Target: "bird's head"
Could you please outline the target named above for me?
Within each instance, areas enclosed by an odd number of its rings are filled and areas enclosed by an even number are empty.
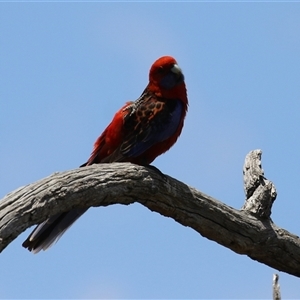
[[[169,56],[163,56],[156,60],[151,67],[149,75],[149,83],[148,87],[150,91],[154,92],[157,96],[161,97],[172,98],[180,98],[187,103],[186,89],[184,81],[184,76],[181,70],[176,61],[173,57]]]

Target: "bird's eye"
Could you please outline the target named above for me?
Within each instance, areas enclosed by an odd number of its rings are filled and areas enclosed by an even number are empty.
[[[160,66],[157,71],[157,72],[161,74],[164,73],[164,69],[163,66]]]

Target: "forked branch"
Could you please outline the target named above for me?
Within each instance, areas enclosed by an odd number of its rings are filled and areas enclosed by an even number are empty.
[[[216,200],[191,187],[168,176],[164,176],[152,169],[127,163],[115,163],[94,165],[69,171],[56,173],[48,177],[19,189],[5,196],[0,203],[0,252],[23,231],[34,224],[40,223],[52,215],[77,207],[106,206],[114,204],[128,205],[135,202],[139,202],[151,210],[172,218],[179,223],[192,228],[203,236],[228,248],[239,254],[244,254],[275,269],[300,277],[300,241],[298,237],[283,229],[279,228],[268,218],[259,218],[246,210],[239,211]]]

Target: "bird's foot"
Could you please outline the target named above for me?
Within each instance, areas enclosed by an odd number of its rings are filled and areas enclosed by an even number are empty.
[[[167,179],[167,176],[163,173],[156,167],[152,165],[145,165],[145,167],[150,169],[157,173],[158,174],[165,180]]]

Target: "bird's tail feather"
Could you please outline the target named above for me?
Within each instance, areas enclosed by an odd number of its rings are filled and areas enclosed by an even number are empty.
[[[85,207],[84,209],[73,209],[70,211],[59,214],[52,217],[37,226],[29,236],[23,243],[22,246],[32,252],[37,254],[41,250],[45,250],[52,246],[65,232],[79,217],[87,211]]]

